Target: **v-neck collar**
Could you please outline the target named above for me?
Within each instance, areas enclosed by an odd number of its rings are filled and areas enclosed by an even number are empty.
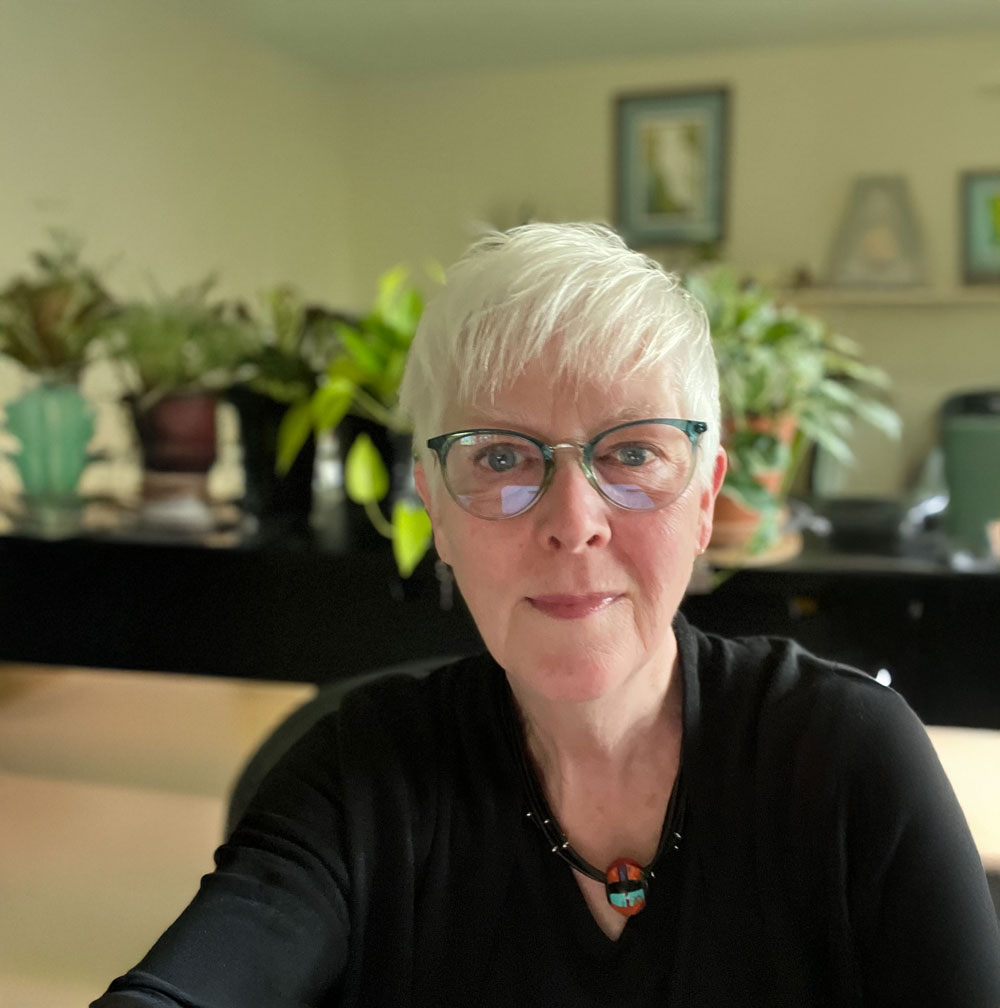
[[[630,956],[631,951],[653,938],[662,949],[662,939],[669,930],[670,908],[677,894],[680,864],[688,838],[682,837],[680,850],[671,850],[667,845],[656,862],[647,905],[641,913],[629,918],[617,939],[610,938],[597,923],[573,874],[574,869],[548,850],[542,833],[530,820],[528,798],[522,787],[521,798],[524,813],[521,818],[527,845],[538,855],[543,874],[549,881],[553,899],[547,908],[553,927],[567,929],[578,946],[592,959],[610,963]],[[682,685],[682,733],[680,761],[662,831],[676,824],[678,811],[683,813],[690,800],[691,761],[696,745],[700,713],[700,694],[697,670],[698,650],[695,634],[683,615],[677,612],[673,621]],[[515,701],[504,671],[498,666],[500,677],[503,730],[515,768],[523,761],[539,790],[543,794],[534,770],[526,758],[525,741]]]

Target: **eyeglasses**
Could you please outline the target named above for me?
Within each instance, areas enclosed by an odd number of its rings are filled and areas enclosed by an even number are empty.
[[[515,517],[531,508],[547,490],[555,470],[555,451],[575,448],[579,453],[579,463],[590,484],[610,503],[625,510],[650,511],[669,505],[683,493],[693,476],[699,439],[709,426],[703,421],[669,418],[654,418],[623,423],[602,432],[586,443],[567,442],[551,445],[517,431],[490,428],[466,430],[443,434],[427,440],[427,447],[436,453],[447,489],[454,500],[467,512],[491,520]]]

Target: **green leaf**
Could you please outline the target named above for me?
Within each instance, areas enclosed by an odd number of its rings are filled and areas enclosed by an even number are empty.
[[[398,298],[391,313],[386,315],[386,320],[403,338],[407,347],[411,341],[424,308],[424,300],[420,292],[413,287]]]
[[[885,404],[874,400],[860,400],[856,405],[856,409],[861,417],[875,428],[893,439],[897,439],[901,436],[902,428],[901,418],[892,408]]]
[[[848,466],[854,462],[854,456],[849,444],[845,439],[828,428],[816,427],[811,430],[812,437],[821,448],[843,465]]]
[[[760,521],[750,540],[747,545],[747,552],[752,555],[763,552],[775,544],[780,537],[781,531],[779,519],[779,511],[775,508],[761,513]]]
[[[346,356],[341,355],[333,359],[327,367],[326,374],[328,381],[333,381],[339,379],[346,379],[354,385],[360,385],[366,378],[367,374],[352,360]]]
[[[425,554],[431,543],[432,531],[430,519],[426,512],[419,504],[402,498],[396,502],[393,508],[392,519],[393,532],[392,547],[398,570],[402,577],[409,577]]]
[[[754,511],[765,512],[776,509],[778,504],[775,498],[770,492],[747,473],[736,470],[729,470],[726,475],[723,488],[723,492],[744,506]]]
[[[281,475],[287,473],[312,431],[311,405],[307,399],[293,405],[286,411],[280,423],[277,435],[276,470]]]
[[[403,289],[409,274],[409,270],[404,264],[399,264],[387,270],[379,277],[375,302],[375,309],[378,314],[385,317],[391,314],[396,300]]]
[[[380,401],[390,405],[395,399],[404,372],[407,359],[407,351],[396,348],[388,353],[383,372],[378,381],[373,384],[373,390]]]
[[[351,404],[355,389],[354,383],[342,377],[328,380],[313,393],[310,405],[310,412],[314,428],[318,431],[330,430],[338,425],[346,414]]]
[[[854,408],[859,398],[858,393],[850,386],[828,378],[821,382],[818,391],[826,399],[836,404]]]
[[[365,504],[377,502],[383,499],[388,492],[390,483],[388,471],[378,451],[367,434],[363,433],[357,436],[347,454],[345,461],[345,487],[348,497],[357,504]]]
[[[350,360],[361,370],[367,380],[380,374],[382,369],[383,361],[375,348],[369,344],[362,333],[343,324],[338,330],[339,339]]]

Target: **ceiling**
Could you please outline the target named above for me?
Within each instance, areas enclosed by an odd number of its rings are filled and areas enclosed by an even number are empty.
[[[479,68],[521,68],[546,64],[687,53],[701,50],[992,30],[1000,31],[1000,0],[197,0],[198,11],[221,19],[229,29],[278,48],[339,75],[395,74],[406,75]]]

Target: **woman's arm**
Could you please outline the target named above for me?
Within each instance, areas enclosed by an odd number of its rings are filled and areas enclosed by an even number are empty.
[[[857,730],[865,737],[855,750],[865,758],[854,760],[848,829],[849,897],[858,956],[862,966],[867,1005],[932,1004],[941,1008],[994,1008],[1000,1004],[1000,934],[982,863],[954,793],[923,726],[896,694],[888,690],[876,695],[877,718],[859,717]]]
[[[342,852],[343,818],[334,756],[337,751],[332,729],[320,725],[270,774],[230,841],[216,852],[216,870],[204,878],[195,899],[137,966],[115,981],[92,1008],[163,1008],[167,1006],[226,1008],[299,1008],[324,1003],[338,983],[346,960],[349,925],[346,898],[348,883]]]

